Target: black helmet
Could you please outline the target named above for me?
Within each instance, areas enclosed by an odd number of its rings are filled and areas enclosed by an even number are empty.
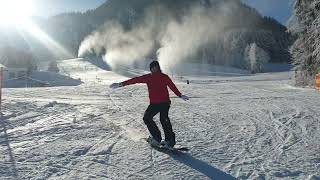
[[[150,67],[150,71],[153,67],[157,67],[160,69],[158,70],[162,70],[160,68],[160,66],[158,61],[154,61],[152,62],[151,62],[149,66]]]

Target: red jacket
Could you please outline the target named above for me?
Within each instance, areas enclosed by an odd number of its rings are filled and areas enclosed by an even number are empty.
[[[168,88],[167,90],[167,85],[177,96],[181,97],[182,94],[180,92],[172,81],[169,77],[168,75],[164,74],[161,72],[154,72],[156,73],[152,73],[138,77],[133,78],[129,80],[122,82],[122,85],[125,86],[138,83],[146,83],[148,88],[149,94],[150,104],[156,104],[170,102]]]

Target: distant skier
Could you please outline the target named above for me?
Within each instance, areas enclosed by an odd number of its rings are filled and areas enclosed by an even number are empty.
[[[171,102],[169,96],[167,86],[179,97],[186,101],[189,100],[188,96],[182,95],[175,85],[169,77],[169,76],[163,73],[157,60],[150,63],[150,69],[151,73],[138,77],[133,78],[129,80],[119,83],[114,83],[109,87],[114,89],[121,87],[138,83],[146,83],[148,88],[149,94],[150,104],[144,114],[143,120],[147,127],[151,135],[147,140],[152,144],[158,146],[162,145],[163,146],[171,148],[176,144],[175,137],[175,133],[173,132],[171,123],[168,114]],[[159,113],[160,111],[160,121],[164,131],[165,136],[165,140],[162,142],[161,133],[153,119],[154,116]]]

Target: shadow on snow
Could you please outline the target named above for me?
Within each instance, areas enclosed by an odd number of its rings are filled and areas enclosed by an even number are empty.
[[[224,180],[235,180],[236,178],[216,168],[205,162],[194,157],[187,153],[181,152],[173,152],[159,148],[153,147],[157,150],[164,153],[169,155],[170,157],[179,162],[186,165],[195,170],[201,173],[211,179]]]
[[[0,166],[2,166],[0,172],[0,174],[5,175],[5,176],[8,175],[12,176],[16,179],[18,179],[18,172],[16,167],[16,163],[14,157],[14,155],[12,149],[10,145],[10,141],[7,132],[6,122],[6,118],[4,118],[0,113],[0,146],[5,148],[7,149],[3,151],[7,151],[9,158],[9,162],[7,163],[3,161],[4,164],[0,163]],[[4,152],[5,158],[6,156]],[[9,164],[9,168],[8,166]],[[1,151],[1,148],[0,149]],[[1,175],[0,176],[1,178]]]

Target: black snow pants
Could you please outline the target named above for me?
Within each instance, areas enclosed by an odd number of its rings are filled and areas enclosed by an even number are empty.
[[[171,145],[169,146],[174,146],[176,142],[175,141],[175,134],[173,131],[172,127],[168,114],[170,107],[171,102],[167,102],[169,103],[154,104],[150,104],[145,112],[143,119],[145,124],[146,124],[149,131],[153,138],[158,141],[161,142],[162,138],[161,137],[161,133],[159,129],[153,119],[153,118],[156,114],[160,113],[160,120],[165,136],[165,141],[166,141]]]

